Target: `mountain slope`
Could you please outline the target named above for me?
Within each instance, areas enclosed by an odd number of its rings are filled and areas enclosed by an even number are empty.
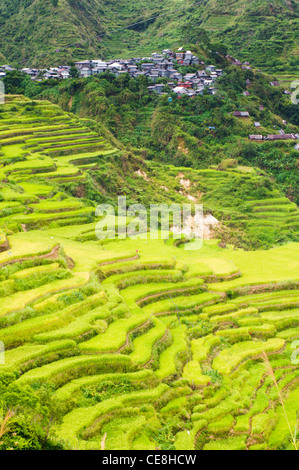
[[[260,67],[265,65],[278,71],[295,70],[298,33],[298,3],[292,0],[274,0],[270,3],[265,0],[245,1],[217,0],[205,0],[190,8],[195,3],[191,0],[186,2],[170,0],[156,1],[138,0],[129,6],[124,0],[108,2],[100,0],[2,0],[0,7],[0,25],[2,34],[0,40],[0,53],[9,61],[22,64],[43,65],[55,64],[75,58],[84,58],[89,57],[146,54],[156,49],[177,46],[183,42],[197,42],[200,33],[199,29],[204,28],[210,33],[212,40],[220,41],[228,45],[231,52],[254,62]],[[123,28],[138,22],[130,28],[115,32],[115,29]]]
[[[95,0],[91,2],[67,0],[59,0],[57,8],[49,0],[45,1],[21,0],[5,0],[1,3],[0,12],[1,30],[3,34],[1,42],[1,51],[10,61],[26,63],[29,59],[30,63],[44,63],[43,56],[38,57],[39,54],[80,41],[86,40],[89,34],[95,35],[104,32],[100,22],[94,19],[102,15],[101,1]],[[72,50],[63,54],[59,58],[71,57]],[[48,61],[55,61],[55,53],[46,57]],[[96,52],[93,45],[89,52]]]
[[[32,101],[21,96],[8,96],[0,121],[0,215],[1,239],[0,249],[0,388],[1,404],[6,413],[0,420],[4,432],[0,442],[0,450],[102,449],[111,450],[292,449],[299,444],[298,437],[290,434],[281,405],[282,398],[291,429],[295,429],[298,404],[298,370],[293,345],[298,338],[299,300],[298,277],[299,243],[288,243],[270,250],[246,251],[218,245],[218,240],[205,240],[200,250],[188,250],[159,233],[159,239],[133,237],[98,240],[96,236],[95,204],[98,200],[91,194],[82,195],[84,184],[102,171],[104,182],[109,189],[117,167],[113,165],[113,155],[123,166],[128,188],[138,201],[147,190],[147,202],[156,201],[162,192],[161,183],[167,184],[169,191],[164,191],[165,199],[171,202],[174,194],[183,202],[189,200],[179,192],[180,184],[190,178],[205,195],[204,199],[212,198],[219,209],[227,202],[227,195],[241,190],[243,197],[256,208],[282,209],[290,203],[270,189],[268,179],[253,172],[247,174],[236,168],[234,172],[156,166],[148,162],[148,180],[128,169],[129,163],[122,154],[89,129],[88,121],[81,120],[46,101]],[[76,185],[82,190],[72,197],[68,194]],[[118,191],[113,187],[114,196],[126,192],[120,183]],[[222,194],[222,200],[213,197],[217,188]],[[104,187],[96,196],[106,198]]]

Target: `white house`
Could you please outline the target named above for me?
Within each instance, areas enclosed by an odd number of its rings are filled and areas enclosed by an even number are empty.
[[[108,68],[111,69],[115,69],[122,70],[123,67],[122,66],[120,63],[115,62],[113,63],[108,65]]]
[[[176,87],[173,90],[174,93],[181,94],[188,94],[188,90],[186,88],[182,87],[178,87],[180,86]]]
[[[80,70],[80,77],[82,78],[86,78],[91,76],[92,75],[92,71],[90,68],[86,67],[85,67]]]
[[[212,65],[208,65],[206,68],[206,70],[208,73],[213,72],[216,70],[216,66]]]
[[[96,67],[107,67],[107,63],[103,61],[100,59],[95,59],[97,60],[93,60],[91,61],[93,66]]]

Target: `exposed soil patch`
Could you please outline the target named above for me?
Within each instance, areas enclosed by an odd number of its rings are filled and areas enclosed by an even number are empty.
[[[220,222],[214,217],[210,214],[202,215],[198,213],[194,216],[189,216],[184,222],[184,228],[179,226],[175,226],[171,227],[171,231],[176,234],[183,234],[187,236],[194,234],[198,237],[204,239],[209,239],[213,238],[215,234],[215,230],[221,226]],[[198,199],[194,197],[181,191],[179,192],[191,200],[195,203]]]
[[[55,260],[57,259],[59,255],[60,245],[58,244],[48,253],[44,255],[39,256],[36,258],[45,259]]]
[[[75,263],[73,259],[71,257],[67,256],[66,255],[66,259],[67,265],[69,269],[73,269],[75,267]]]
[[[8,251],[10,248],[9,242],[7,238],[6,237],[6,241],[2,244],[0,246],[0,252]]]
[[[208,276],[197,276],[201,278],[202,278],[208,283],[214,283],[226,281],[235,279],[241,277],[241,273],[239,270],[238,272],[225,276],[210,275]]]
[[[190,189],[191,185],[191,183],[190,179],[188,179],[180,178],[180,182],[181,186],[182,186],[186,189]]]
[[[149,179],[147,175],[144,171],[140,170],[136,170],[138,171],[135,171],[135,174],[140,177],[141,177],[146,181],[147,181],[148,183]]]
[[[37,256],[32,256],[22,257],[6,261],[0,264],[0,267],[17,263],[29,260],[30,259],[38,259],[36,258],[43,259],[47,259],[54,260],[58,259],[59,253],[60,245],[56,245],[50,252],[43,255]]]
[[[134,260],[139,259],[139,255],[138,254],[133,257],[128,258],[124,259],[119,259],[105,262],[101,263],[99,263],[99,266],[101,266],[113,264],[120,262],[124,262]]]

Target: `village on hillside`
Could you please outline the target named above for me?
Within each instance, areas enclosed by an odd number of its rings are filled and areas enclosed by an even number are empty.
[[[171,88],[172,92],[181,95],[194,96],[203,94],[205,90],[212,95],[216,93],[215,82],[223,73],[223,69],[219,69],[214,65],[206,65],[195,55],[190,51],[186,51],[181,47],[178,52],[174,52],[168,49],[163,50],[161,54],[155,52],[151,54],[151,57],[142,57],[127,59],[119,59],[104,61],[100,59],[79,61],[75,63],[79,78],[85,78],[109,72],[117,76],[124,74],[129,74],[133,79],[143,75],[154,83],[148,87],[148,92],[155,92],[162,95],[166,84],[164,83],[158,83],[162,77],[168,79],[167,85]],[[58,67],[52,67],[48,69],[24,68],[20,70],[29,75],[32,80],[39,81],[53,79],[59,79],[57,80],[72,78],[71,71],[71,66],[65,65]],[[195,66],[193,65],[202,66],[202,70],[199,70],[194,73],[188,73],[184,74],[177,70],[180,66]],[[4,77],[8,71],[15,70],[10,65],[4,65],[0,67],[0,79]],[[236,64],[248,69],[248,65],[242,65],[239,61],[235,60]]]
[[[225,72],[214,65],[207,65],[190,51],[180,47],[176,53],[167,48],[160,53],[153,52],[150,57],[139,57],[128,59],[118,59],[103,61],[102,59],[86,60],[75,62],[75,68],[68,65],[46,69],[24,68],[19,71],[28,74],[32,80],[39,82],[52,79],[61,80],[73,78],[71,69],[75,70],[77,78],[88,78],[92,76],[98,76],[105,73],[112,73],[115,77],[127,74],[132,78],[145,77],[152,83],[147,88],[149,93],[170,94],[165,91],[177,94],[178,98],[182,96],[193,97],[204,94],[215,95],[217,91],[216,84],[217,79]],[[295,134],[287,134],[281,129],[278,134],[264,135],[249,135],[249,140],[253,141],[274,140],[297,140],[299,136]],[[249,62],[242,62],[227,54],[226,59],[233,65],[239,67],[243,70],[251,70],[252,68]],[[9,65],[2,65],[0,69],[0,80],[5,77],[6,73],[15,69]],[[233,116],[237,118],[250,118],[249,111],[234,111]],[[183,74],[180,70],[184,67],[197,66],[195,72]],[[246,89],[242,94],[249,98],[251,81],[246,79]],[[270,86],[279,86],[279,82],[270,82]],[[256,128],[262,127],[258,121],[254,123]],[[294,148],[298,150],[298,143]],[[288,89],[284,91],[289,95]],[[263,104],[259,110],[263,110]],[[161,79],[165,79],[161,84]]]

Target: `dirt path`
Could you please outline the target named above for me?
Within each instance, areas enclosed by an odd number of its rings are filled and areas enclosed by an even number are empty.
[[[233,289],[232,290],[238,293],[239,293],[240,296],[245,295],[243,296],[251,295],[256,293],[260,293],[276,291],[285,290],[294,290],[298,288],[299,286],[299,281],[293,281],[295,282],[288,287],[286,284],[286,286],[278,284],[270,284],[272,283],[266,284],[259,284],[252,286],[250,286],[246,287],[246,286]],[[242,290],[242,289],[246,289],[246,291],[243,295]]]
[[[185,288],[169,290],[167,291],[162,291],[155,294],[149,295],[143,298],[138,300],[135,302],[137,305],[142,304],[148,300],[173,294],[177,293],[190,292],[190,296],[192,293],[192,292],[197,290],[198,288],[198,286],[197,286],[193,288],[193,289],[189,287]],[[142,307],[144,305],[141,305],[141,306]]]
[[[242,275],[241,271],[238,271],[238,272],[225,276],[218,275],[220,276],[215,275],[201,276],[195,276],[203,279],[208,283],[212,283],[223,282],[235,279],[241,277]]]
[[[8,240],[6,237],[6,241],[0,245],[0,252],[8,251],[10,249],[10,245]]]
[[[59,253],[60,245],[58,244],[49,252],[43,255],[36,256],[32,256],[28,255],[27,257],[22,257],[6,261],[0,264],[0,268],[4,266],[13,264],[33,259],[45,259],[56,260],[58,257]]]
[[[148,328],[146,327],[150,324],[150,320],[146,320],[144,323],[133,329],[128,332],[126,336],[126,340],[124,344],[116,351],[116,354],[119,354],[125,347],[129,346],[130,342],[129,335],[130,335],[136,331],[143,328]]]
[[[101,263],[98,264],[98,266],[110,265],[113,264],[121,262],[125,262],[139,259],[139,255],[138,254],[133,257],[121,259],[114,260]]]

